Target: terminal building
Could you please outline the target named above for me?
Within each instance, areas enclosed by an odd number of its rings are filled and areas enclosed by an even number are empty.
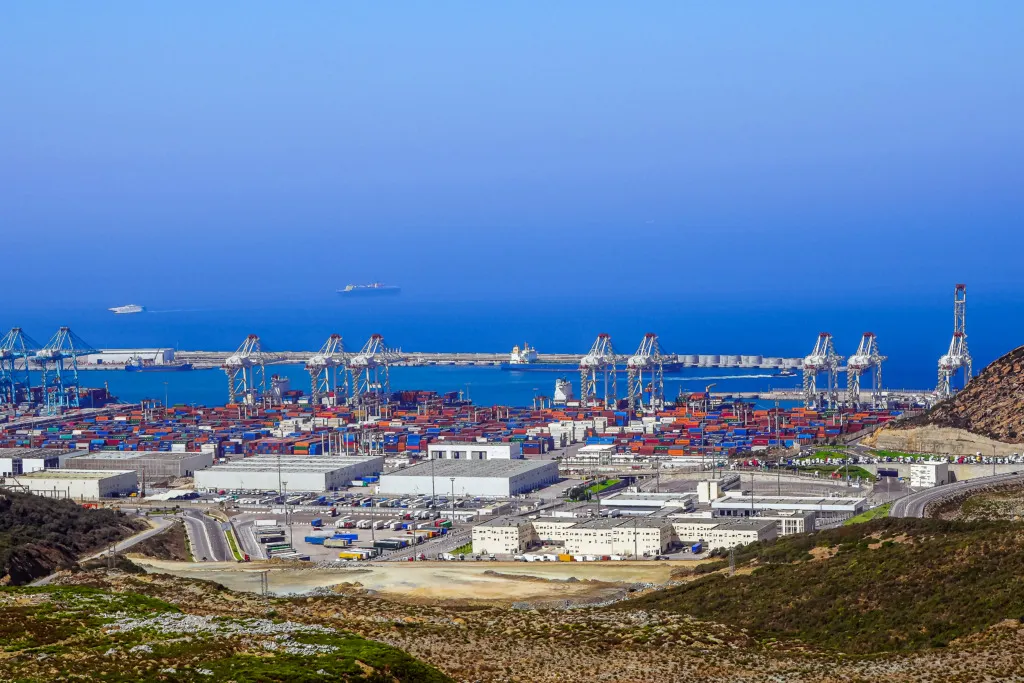
[[[511,460],[436,460],[381,475],[378,493],[386,495],[446,495],[506,498],[525,493],[556,483],[559,479],[557,462],[553,461]]]
[[[498,460],[523,459],[521,443],[508,442],[486,442],[442,440],[428,444],[428,458],[436,460]]]
[[[361,477],[375,475],[383,471],[384,457],[311,456],[281,455],[257,455],[195,472],[195,489],[199,491],[280,492],[322,492],[346,488]]]
[[[472,530],[472,544],[473,552],[477,554],[505,554],[514,555],[524,552],[537,542],[534,530],[529,520],[521,518],[500,517],[495,519],[475,525]]]
[[[863,498],[845,497],[767,496],[757,495],[747,495],[741,492],[726,492],[725,496],[711,501],[711,508],[716,516],[747,517],[770,511],[789,512],[815,512],[818,520],[829,518],[833,519],[854,516],[864,512],[868,507],[867,500]]]
[[[132,470],[148,483],[186,477],[193,477],[196,472],[211,466],[213,462],[213,452],[183,452],[99,451],[72,458],[67,466],[78,469],[101,470]]]
[[[910,466],[910,486],[914,488],[928,488],[943,485],[950,482],[949,472],[947,463],[912,463]]]
[[[667,520],[659,518],[637,518],[632,519],[610,518],[598,518],[579,523],[565,530],[565,552],[574,555],[621,555],[639,557],[660,555],[671,547],[673,542],[672,526]]]
[[[715,518],[703,516],[669,516],[668,520],[679,543],[685,545],[701,542],[710,550],[719,549],[727,549],[752,542],[773,540],[778,537],[777,523],[773,520],[754,517],[744,520]]]
[[[67,466],[68,461],[76,455],[76,451],[61,449],[37,448],[0,448],[0,477],[15,476],[37,471],[58,469]]]
[[[135,472],[130,470],[120,471],[115,470],[99,471],[63,469],[55,470],[36,471],[17,477],[17,482],[33,494],[56,498],[78,500],[96,500],[103,498],[126,496],[137,491],[138,480]]]

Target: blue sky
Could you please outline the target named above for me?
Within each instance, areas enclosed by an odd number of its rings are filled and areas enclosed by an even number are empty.
[[[191,305],[217,299],[286,301],[322,295],[347,282],[382,279],[433,297],[600,296],[612,299],[648,290],[679,301],[685,294],[723,302],[778,297],[862,304],[863,296],[947,297],[954,281],[969,281],[972,293],[1014,299],[1024,283],[1019,257],[1024,247],[1024,88],[1022,83],[1024,4],[1017,2],[686,3],[527,2],[363,3],[86,3],[33,1],[0,6],[0,223],[5,257],[0,285],[17,299],[66,304],[154,303]]]

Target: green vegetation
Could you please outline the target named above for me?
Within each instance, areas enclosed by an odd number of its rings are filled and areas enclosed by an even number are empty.
[[[845,525],[851,525],[869,521],[873,519],[888,517],[892,503],[887,503],[868,510],[844,522]]]
[[[146,527],[140,520],[131,520],[121,513],[106,509],[86,509],[69,500],[59,500],[23,493],[6,492],[0,495],[0,577],[9,576],[9,584],[21,585],[48,574],[58,568],[71,568],[79,555],[99,550]]]
[[[588,493],[594,494],[599,493],[619,483],[620,479],[607,479],[607,480],[593,484],[586,489]]]
[[[177,607],[157,599],[133,593],[108,592],[86,587],[0,588],[0,680],[38,681],[84,679],[114,681],[187,680],[254,682],[259,681],[340,681],[348,682],[423,681],[428,683],[449,681],[443,674],[395,648],[326,627],[290,622],[182,614]]]
[[[898,451],[880,450],[875,450],[870,452],[876,456],[880,457],[905,458],[910,458],[914,460],[919,460],[930,456],[917,453],[910,453]]]
[[[815,465],[801,468],[801,471],[810,472],[819,472],[823,476],[831,476],[831,474],[838,471],[843,479],[848,475],[854,479],[860,478],[871,481],[875,480],[875,475],[861,467],[854,465]]]
[[[237,545],[233,530],[229,528],[225,530],[227,540],[233,555],[237,561],[242,561],[243,557]]]
[[[462,554],[468,555],[472,553],[472,544],[473,543],[469,542],[451,551],[451,554],[455,555]]]
[[[1021,588],[1020,568],[1024,562],[1024,525],[1000,521],[963,523],[938,520],[882,518],[808,535],[795,535],[736,549],[736,566],[755,566],[754,572],[730,577],[720,573],[698,579],[685,585],[653,593],[606,609],[652,609],[689,614],[746,629],[753,635],[764,640],[784,638],[850,653],[869,653],[941,647],[958,638],[983,630],[1003,620],[1024,618],[1024,592]]]

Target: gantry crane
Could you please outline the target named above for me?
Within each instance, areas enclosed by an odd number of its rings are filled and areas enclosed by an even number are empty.
[[[882,362],[888,358],[880,354],[876,335],[871,332],[865,332],[856,351],[847,361],[847,403],[852,407],[861,407],[861,376],[864,371],[871,371],[872,380],[870,405],[874,408],[879,407],[880,393],[882,378]]]
[[[341,335],[332,334],[322,346],[317,354],[308,360],[304,368],[309,372],[311,381],[311,400],[314,405],[319,405],[324,395],[334,392],[336,404],[340,403],[348,395],[349,389],[348,374],[346,370],[347,360]],[[342,382],[340,387],[338,381],[338,367],[342,370]]]
[[[348,368],[352,376],[352,385],[351,402],[362,403],[373,400],[386,402],[390,394],[390,366],[402,359],[400,350],[388,349],[381,334],[373,334],[358,353],[348,358]]]
[[[938,360],[938,382],[936,392],[940,399],[950,396],[952,392],[952,379],[960,368],[964,368],[964,387],[969,382],[972,376],[972,361],[968,348],[965,320],[966,308],[966,284],[956,284],[954,295],[954,329],[948,352]]]
[[[29,359],[41,349],[40,345],[24,333],[20,327],[13,327],[0,341],[0,405],[7,404],[18,404],[20,399],[28,400],[31,394],[31,379],[29,369]]]
[[[616,375],[616,359],[610,335],[603,333],[598,336],[587,355],[582,358],[579,365],[580,375],[580,407],[584,408],[596,405],[598,395],[597,391],[598,379],[602,378],[603,400],[605,408],[613,408],[617,400]]]
[[[838,402],[838,369],[840,360],[835,351],[831,333],[821,332],[818,337],[813,350],[803,361],[803,388],[805,407],[810,408],[819,408],[824,407],[835,408]],[[827,387],[824,397],[819,394],[818,383],[818,376],[821,372],[827,374]]]
[[[229,404],[240,402],[249,405],[255,405],[262,400],[267,393],[265,367],[267,359],[258,336],[254,334],[249,334],[234,354],[225,359],[221,367],[227,375],[228,385]]]
[[[97,353],[98,351],[71,331],[69,327],[64,326],[32,357],[42,368],[42,389],[45,399],[46,412],[50,415],[60,414],[65,409],[75,409],[80,407],[79,385],[77,357]]]
[[[656,411],[664,405],[664,377],[662,351],[656,334],[648,333],[644,337],[635,354],[627,360],[627,390],[630,410],[635,412],[645,409],[644,393],[649,391],[650,397],[646,407]]]

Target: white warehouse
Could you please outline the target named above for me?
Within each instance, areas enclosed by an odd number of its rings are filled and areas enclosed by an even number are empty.
[[[500,442],[451,441],[443,440],[428,444],[428,458],[436,460],[506,460],[523,458],[521,443]]]
[[[195,472],[195,489],[202,491],[272,491],[317,492],[347,488],[353,480],[380,473],[383,469],[384,459],[379,457],[314,456],[292,455],[257,455]]]
[[[136,472],[128,470],[122,471],[113,470],[99,471],[63,469],[38,471],[17,477],[17,483],[27,487],[30,492],[39,495],[57,498],[67,498],[75,500],[97,500],[101,498],[124,496],[136,491],[138,483]]]
[[[379,493],[384,494],[404,495],[451,494],[458,496],[472,496],[505,498],[524,493],[558,482],[558,464],[554,461],[508,460],[437,460],[381,475]]]

